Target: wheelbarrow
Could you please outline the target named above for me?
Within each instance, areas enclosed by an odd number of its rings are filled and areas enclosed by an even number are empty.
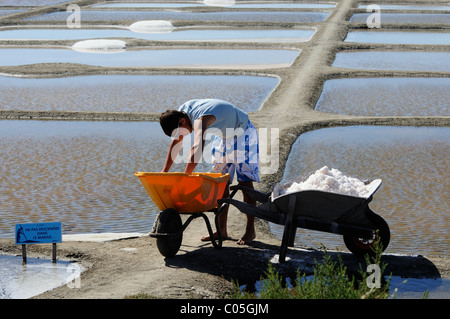
[[[182,242],[183,232],[194,219],[202,217],[204,219],[212,243],[215,248],[221,248],[223,239],[220,230],[218,218],[223,210],[228,204],[223,204],[219,206],[217,200],[222,197],[230,179],[228,174],[224,175],[217,173],[195,173],[190,175],[176,172],[166,173],[137,172],[135,174],[140,180],[145,189],[157,207],[162,211],[158,213],[149,237],[156,238],[158,250],[164,257],[172,257],[178,252]],[[211,212],[215,214],[214,218],[217,235],[215,238],[208,216],[204,212]],[[183,224],[180,214],[190,214],[189,218]],[[236,189],[231,197],[238,191]]]
[[[372,211],[368,205],[371,201],[374,194],[383,182],[379,179],[371,182],[369,186],[369,195],[363,198],[316,190],[306,190],[282,194],[274,188],[273,193],[267,194],[243,186],[237,185],[230,188],[233,192],[240,190],[244,192],[254,200],[262,204],[255,206],[233,199],[232,196],[218,200],[219,204],[231,204],[244,213],[280,225],[284,225],[279,261],[284,263],[288,246],[293,246],[297,228],[301,228],[326,232],[342,235],[345,245],[354,255],[361,256],[366,254],[374,255],[373,247],[375,242],[380,241],[383,251],[387,248],[390,240],[390,233],[389,226],[383,218]]]

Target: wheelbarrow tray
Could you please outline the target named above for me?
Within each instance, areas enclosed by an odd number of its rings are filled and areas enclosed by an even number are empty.
[[[168,209],[173,208],[180,212],[186,213],[203,212],[211,210],[217,207],[217,199],[222,197],[226,186],[229,180],[229,175],[223,175],[219,173],[193,173],[191,175],[179,172],[156,173],[152,172],[137,172],[135,174],[140,180],[145,189],[157,207],[162,211]]]
[[[306,190],[289,193],[278,196],[273,192],[269,195],[241,186],[232,186],[232,189],[239,189],[261,203],[258,207],[229,198],[219,200],[219,203],[230,203],[242,212],[285,227],[283,235],[282,251],[289,245],[293,245],[296,228],[302,228],[327,232],[358,238],[367,239],[373,238],[380,222],[380,217],[370,210],[368,205],[381,184],[382,180],[376,180],[369,184],[371,188],[368,197],[356,197],[317,190]],[[280,254],[280,260],[285,257]]]
[[[315,219],[325,222],[344,224],[371,228],[374,224],[368,219],[366,214],[369,202],[372,200],[374,194],[381,184],[381,180],[376,180],[371,183],[371,191],[367,197],[357,197],[317,190],[305,190],[281,195],[276,197],[267,203],[267,209],[274,214],[278,213],[280,219],[278,223],[284,223],[285,216],[292,210],[294,213],[294,218],[302,217],[298,221]]]

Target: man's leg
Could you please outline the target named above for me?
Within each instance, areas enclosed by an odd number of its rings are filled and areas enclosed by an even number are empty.
[[[242,236],[240,240],[238,240],[237,244],[241,245],[245,245],[249,244],[255,239],[256,235],[254,223],[254,216],[249,215],[245,215],[247,216],[247,222],[245,234]],[[245,202],[249,204],[256,205],[256,201],[252,200],[244,191],[244,202]],[[251,181],[242,181],[237,183],[241,184],[240,185],[248,187],[253,189],[253,182]]]
[[[229,205],[226,205],[223,210],[219,216],[219,225],[223,241],[224,240],[229,239],[227,232],[227,220]],[[228,184],[224,191],[223,198],[228,198],[230,193],[229,188],[230,184]],[[201,241],[210,241],[211,239],[209,235],[201,238]],[[214,232],[214,237],[217,238],[217,232],[218,231]]]
[[[235,168],[235,164],[227,162],[227,156],[225,143],[220,137],[216,136],[212,144],[212,148],[211,152],[212,158],[212,164],[213,164],[211,172],[214,173],[220,173],[224,175],[228,173],[230,176],[230,181],[225,189],[222,199],[229,197],[230,191],[229,187],[233,180],[234,176]],[[219,217],[219,225],[221,232],[223,240],[229,239],[227,232],[227,221],[229,205],[227,205],[222,212]],[[210,235],[201,238],[202,241],[210,241]],[[214,237],[217,238],[217,232],[214,232]]]
[[[238,138],[237,146],[237,160],[236,171],[238,183],[243,186],[253,189],[253,182],[260,182],[259,171],[259,146],[257,130],[250,121],[249,121],[245,134]],[[255,239],[256,235],[254,222],[255,218],[249,215],[246,215],[247,221],[246,229],[244,234],[238,242],[239,245],[249,244]],[[247,204],[256,205],[256,201],[252,200],[244,191],[244,200]]]

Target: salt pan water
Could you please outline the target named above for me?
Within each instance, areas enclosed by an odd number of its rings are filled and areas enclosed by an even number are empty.
[[[316,104],[315,110],[329,113],[364,116],[450,116],[450,78],[392,77],[376,77],[374,78],[352,78],[330,79],[325,82],[321,95]]]
[[[413,51],[396,51],[390,50],[386,51],[372,50],[364,50],[350,51],[342,51],[338,52],[332,66],[337,67],[354,69],[377,70],[396,70],[419,71],[433,71],[450,72],[450,52]]]
[[[3,0],[0,2],[0,6],[44,6],[53,5],[61,3],[66,2],[65,0]]]
[[[257,22],[262,23],[266,22],[301,23],[318,22],[323,21],[329,16],[330,12],[313,12],[307,11],[303,12],[293,11],[234,11],[212,12],[192,12],[184,11],[182,12],[169,10],[165,11],[127,10],[83,10],[82,15],[83,22],[91,22],[95,21],[110,22],[122,21],[127,22],[133,22],[143,20],[165,20],[196,21],[222,23],[229,22]],[[65,22],[71,13],[63,12],[55,12],[23,19],[25,21],[45,21],[50,22],[54,21]]]
[[[450,6],[448,5],[428,5],[400,4],[379,4],[380,10],[397,10],[406,11],[413,10],[434,11],[446,11],[450,10]],[[357,7],[360,9],[367,9],[368,5],[365,5],[361,4]]]
[[[380,30],[370,31],[362,31],[350,30],[345,40],[346,42],[369,43],[398,44],[413,44],[436,45],[450,45],[450,33],[448,32],[413,31],[384,31]]]
[[[244,3],[234,1],[230,1],[230,5],[226,5],[225,8],[248,9],[323,9],[335,8],[336,4],[335,2],[321,3],[301,3],[279,2],[266,2]],[[182,3],[172,2],[159,2],[155,3],[135,2],[126,2],[104,3],[91,5],[94,8],[184,8],[201,7],[209,4],[213,5],[215,1],[204,1],[202,2],[192,3],[186,2]]]
[[[43,63],[75,63],[107,67],[154,67],[175,68],[179,67],[196,68],[203,68],[260,69],[278,67],[287,67],[291,65],[300,52],[299,50],[256,50],[234,49],[152,49],[104,51],[102,54],[100,49],[94,53],[79,52],[69,49],[46,49],[26,48],[14,49],[0,49],[1,60],[0,66],[12,66]]]
[[[262,30],[254,29],[252,30],[239,28],[239,30],[227,29],[211,29],[201,28],[175,29],[171,32],[157,32],[157,28],[152,32],[145,33],[139,32],[134,32],[125,28],[71,29],[63,28],[59,29],[55,28],[20,28],[0,31],[0,40],[67,40],[105,38],[135,38],[156,41],[177,41],[200,42],[204,41],[219,42],[251,42],[256,43],[273,42],[277,43],[298,42],[303,42],[307,41],[311,38],[315,31],[314,29],[266,29]]]
[[[450,23],[450,15],[441,13],[392,13],[382,12],[382,17],[381,24],[399,24],[422,25],[441,25]],[[350,22],[362,23],[366,23],[367,19],[373,13],[356,13],[350,18]]]
[[[279,83],[278,78],[266,76],[185,75],[91,75],[56,78],[32,78],[0,76],[0,110],[49,111],[125,112],[136,112],[159,113],[171,108],[175,108],[194,96],[201,97],[213,97],[229,101],[247,112],[257,111],[266,99]]]

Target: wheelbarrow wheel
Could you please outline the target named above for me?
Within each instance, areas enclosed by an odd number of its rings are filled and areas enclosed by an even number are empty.
[[[376,242],[379,241],[382,246],[382,252],[386,249],[389,244],[390,240],[390,232],[389,227],[385,220],[380,216],[372,212],[371,211],[369,218],[375,226],[376,231],[373,239],[367,239],[350,236],[343,236],[344,242],[347,248],[355,255],[360,257],[366,255],[367,253],[370,257],[375,255],[374,247]]]
[[[163,256],[167,257],[171,257],[175,255],[178,251],[181,245],[182,239],[182,221],[180,216],[177,210],[173,209],[167,209],[161,212],[160,212],[155,226],[155,230],[157,234],[161,234],[161,236],[158,236],[156,241],[158,249]]]

